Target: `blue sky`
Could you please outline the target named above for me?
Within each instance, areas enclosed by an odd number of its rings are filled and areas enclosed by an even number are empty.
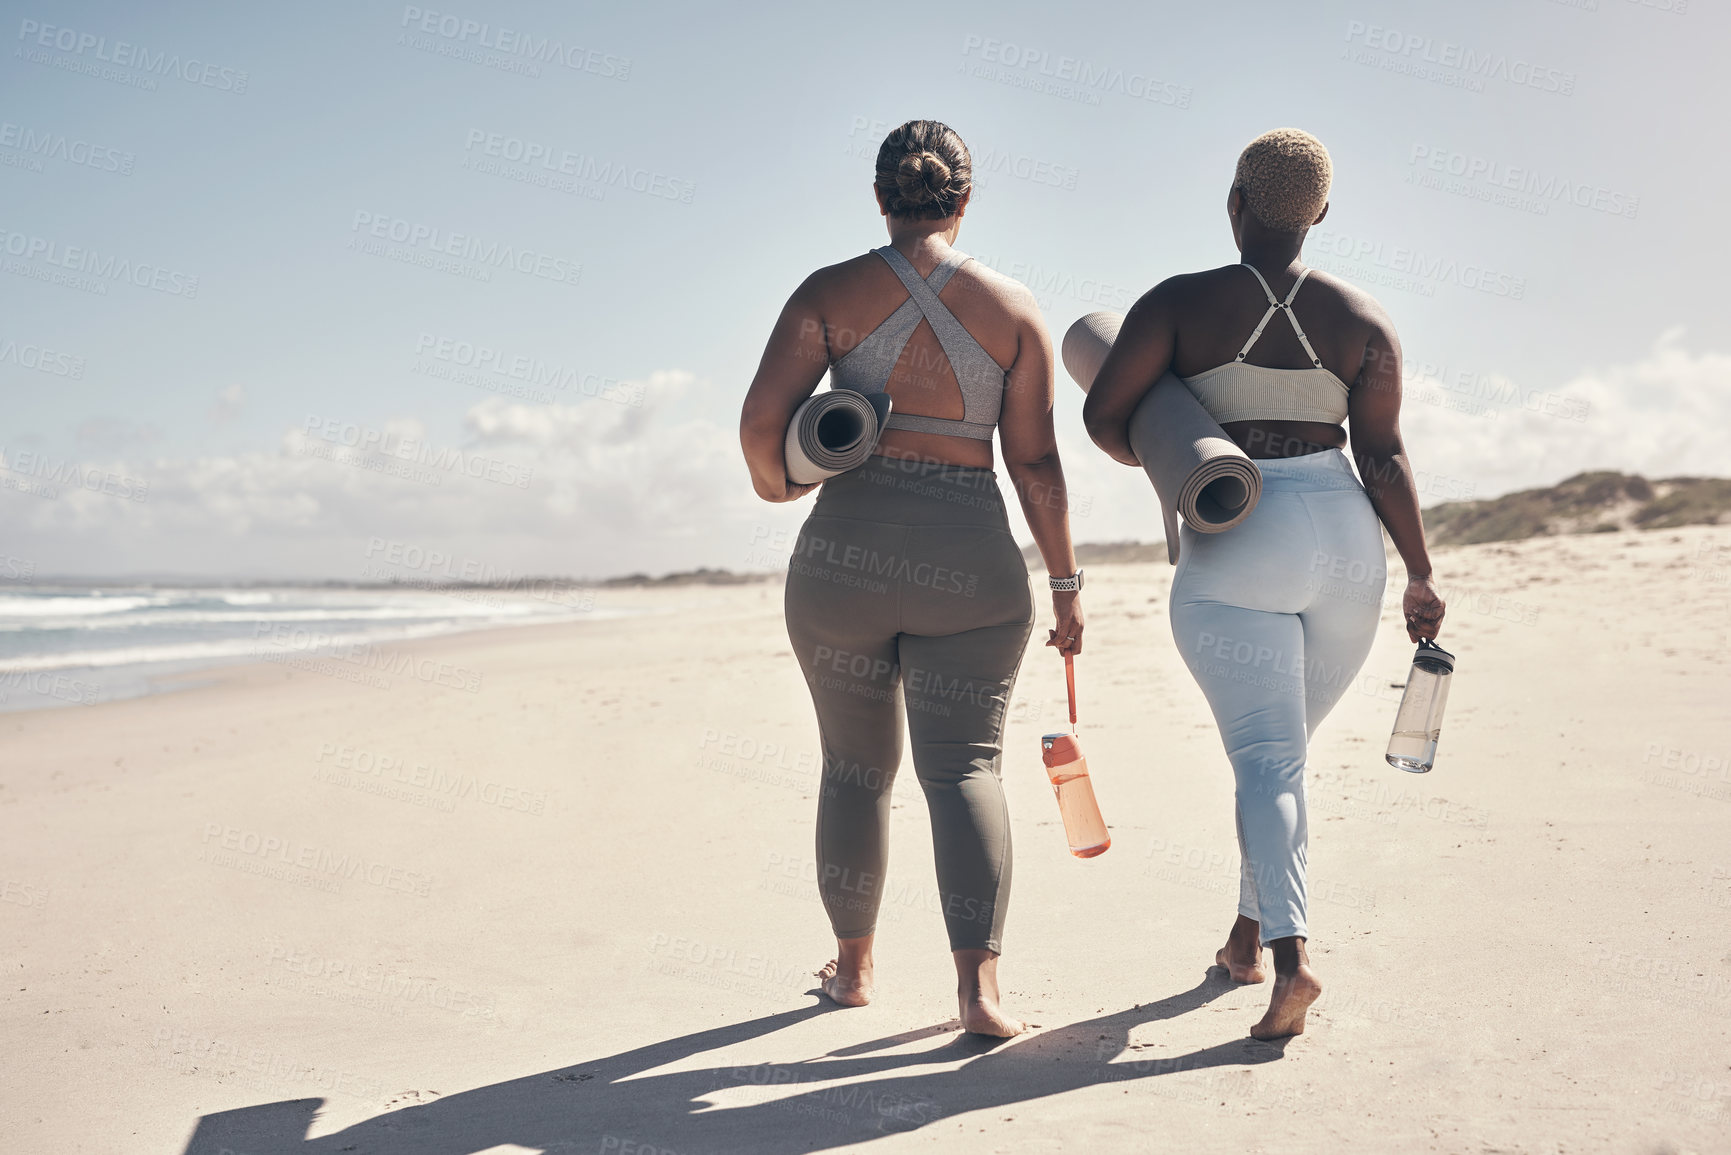
[[[1336,161],[1333,204],[1306,257],[1376,293],[1397,320],[1413,367],[1405,425],[1431,501],[1549,483],[1585,468],[1726,474],[1731,338],[1724,316],[1726,151],[1713,145],[1731,93],[1718,51],[1731,32],[1724,11],[1685,0],[1509,0],[1463,3],[751,6],[339,3],[147,6],[29,1],[3,5],[0,113],[0,552],[47,574],[354,578],[382,540],[438,551],[506,571],[592,576],[694,567],[771,568],[806,509],[758,504],[737,455],[736,411],[778,307],[804,274],[884,241],[868,188],[877,140],[914,115],[946,120],[971,144],[982,183],[958,246],[1035,289],[1055,335],[1092,308],[1120,308],[1164,276],[1233,259],[1222,207],[1237,150],[1264,129],[1295,124],[1323,138]],[[1080,429],[1080,391],[1059,379],[1059,426],[1083,540],[1157,539],[1158,515],[1145,481],[1094,452]]]

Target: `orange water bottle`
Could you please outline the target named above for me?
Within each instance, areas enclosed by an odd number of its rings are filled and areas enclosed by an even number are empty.
[[[1066,654],[1066,676],[1072,732],[1043,735],[1042,740],[1043,762],[1057,798],[1070,851],[1075,857],[1088,858],[1101,854],[1111,846],[1110,837],[1097,803],[1085,759],[1074,731],[1077,720],[1073,658]]]

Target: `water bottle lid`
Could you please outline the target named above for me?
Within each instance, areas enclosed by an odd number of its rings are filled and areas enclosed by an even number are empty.
[[[1042,735],[1042,752],[1044,764],[1048,767],[1065,765],[1080,760],[1082,756],[1079,743],[1074,736],[1066,732]]]
[[[1455,663],[1455,656],[1427,639],[1420,639],[1414,658],[1414,666],[1431,673],[1444,674],[1452,674]]]

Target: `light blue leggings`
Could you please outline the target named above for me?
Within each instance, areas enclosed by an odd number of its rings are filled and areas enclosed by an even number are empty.
[[[1235,775],[1237,831],[1242,859],[1239,914],[1259,922],[1262,943],[1290,936],[1308,937],[1306,875],[1308,835],[1304,775],[1309,737],[1353,682],[1372,645],[1387,571],[1379,520],[1343,452],[1331,450],[1296,458],[1258,461],[1265,485],[1258,506],[1244,523],[1221,534],[1199,534],[1184,526],[1169,607],[1174,639],[1210,704]]]

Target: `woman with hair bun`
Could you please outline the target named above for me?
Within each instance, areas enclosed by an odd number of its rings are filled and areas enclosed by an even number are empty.
[[[1031,294],[953,248],[971,193],[971,159],[958,134],[939,122],[915,119],[889,133],[878,152],[873,192],[890,244],[811,274],[785,304],[744,402],[740,436],[756,493],[766,501],[791,502],[814,488],[788,479],[783,445],[792,415],[829,371],[833,387],[889,395],[894,406],[869,462],[826,481],[795,543],[784,596],[788,633],[815,705],[824,756],[817,825],[818,884],[837,944],[836,957],[818,972],[825,995],[845,1007],[869,1002],[875,977],[872,951],[886,863],[891,787],[901,757],[903,701],[915,769],[929,808],[942,912],[957,973],[960,1022],[967,1032],[1010,1037],[1025,1028],[1000,1008],[997,969],[1011,876],[1010,828],[999,772],[1006,708],[1034,621],[1027,569],[1010,531],[994,468],[993,435],[1051,578],[1055,627],[1046,642],[1066,654],[1080,653],[1083,627],[1064,481],[1053,430],[1053,360],[1050,340]]]
[[[1321,987],[1307,957],[1307,828],[1304,777],[1308,739],[1351,683],[1368,654],[1377,625],[1386,575],[1380,521],[1406,565],[1405,622],[1411,639],[1435,638],[1446,609],[1432,579],[1410,461],[1400,434],[1401,347],[1390,319],[1370,295],[1299,262],[1306,231],[1326,216],[1333,166],[1321,141],[1295,128],[1258,136],[1241,154],[1226,208],[1242,263],[1167,279],[1134,304],[1086,399],[1083,416],[1094,442],[1122,464],[1140,465],[1128,440],[1128,423],[1139,402],[1169,367],[1258,466],[1265,481],[1261,499],[1247,521],[1220,535],[1183,530],[1169,604],[1173,637],[1211,706],[1236,778],[1236,821],[1242,860],[1238,918],[1216,960],[1238,982],[1264,982],[1263,948],[1272,950],[1276,976],[1268,1011],[1250,1032],[1261,1039],[1298,1034]],[[1357,476],[1345,454],[1348,423]]]

